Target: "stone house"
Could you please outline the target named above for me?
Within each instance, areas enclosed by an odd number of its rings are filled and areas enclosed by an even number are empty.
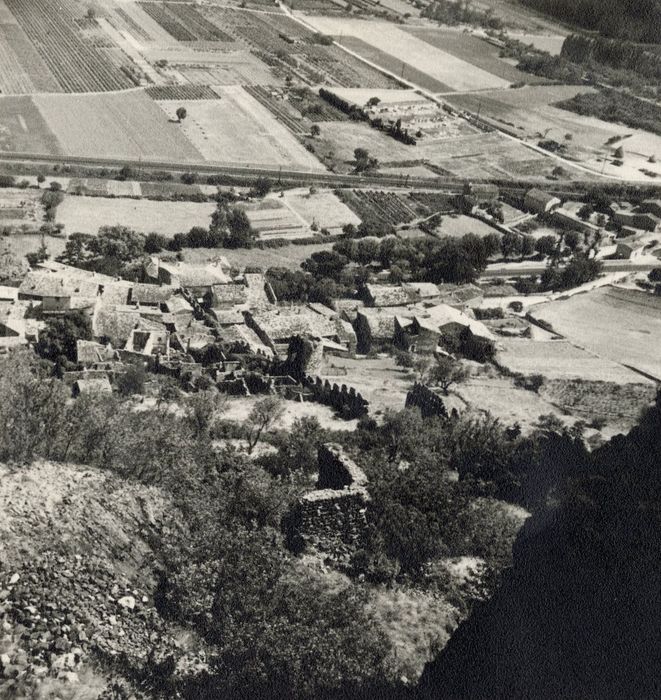
[[[534,188],[526,192],[524,199],[524,207],[528,210],[538,214],[548,213],[558,208],[561,204],[561,200],[555,196],[536,188]]]

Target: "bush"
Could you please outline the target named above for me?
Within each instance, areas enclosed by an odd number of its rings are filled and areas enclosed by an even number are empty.
[[[146,371],[143,365],[131,365],[128,369],[117,378],[117,389],[121,396],[129,396],[143,393],[146,380]]]

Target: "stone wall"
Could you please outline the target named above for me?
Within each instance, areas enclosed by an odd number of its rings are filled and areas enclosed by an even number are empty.
[[[349,564],[352,555],[364,546],[367,533],[366,512],[370,497],[366,488],[367,478],[360,468],[347,456],[339,445],[330,443],[320,446],[318,454],[319,473],[318,488],[299,499],[283,522],[289,547],[296,552],[313,550],[326,555],[337,563],[343,565]]]
[[[447,417],[448,414],[442,398],[425,385],[416,382],[414,386],[408,393],[406,399],[405,407],[408,408],[416,407],[420,409],[423,418],[435,416],[442,417]]]

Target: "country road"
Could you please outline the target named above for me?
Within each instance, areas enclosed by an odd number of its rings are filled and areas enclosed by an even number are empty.
[[[545,270],[547,266],[538,263],[530,264],[508,263],[510,264],[498,264],[489,266],[481,275],[482,278],[505,277],[509,278],[518,277],[523,277],[542,274]],[[604,272],[646,272],[661,266],[661,259],[655,263],[646,261],[641,263],[621,260],[608,260],[604,262]]]

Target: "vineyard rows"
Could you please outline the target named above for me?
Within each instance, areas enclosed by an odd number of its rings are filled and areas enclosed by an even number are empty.
[[[84,92],[118,90],[133,87],[134,83],[128,77],[109,62],[106,57],[82,40],[75,25],[74,18],[63,8],[50,3],[46,0],[6,0],[6,4],[63,90],[69,92]]]
[[[133,35],[145,41],[152,41],[152,37],[147,33],[143,27],[139,25],[136,21],[121,8],[116,8],[115,12],[123,21]]]
[[[338,190],[337,195],[363,220],[378,221],[393,225],[410,222],[418,217],[418,213],[400,196],[395,193],[371,190],[355,190],[348,192],[344,190]]]
[[[272,95],[268,88],[261,86],[243,86],[244,90],[264,106],[281,122],[286,126],[295,134],[301,134],[306,133],[306,129],[302,121],[294,117],[280,99]]]
[[[147,94],[153,99],[166,101],[171,100],[183,101],[208,100],[219,99],[218,95],[211,87],[202,85],[169,85],[167,86],[154,86],[146,89]]]
[[[204,17],[193,6],[169,2],[160,4],[152,2],[139,2],[140,7],[168,33],[175,39],[182,42],[205,41],[213,41],[231,42],[235,40],[228,34]]]

